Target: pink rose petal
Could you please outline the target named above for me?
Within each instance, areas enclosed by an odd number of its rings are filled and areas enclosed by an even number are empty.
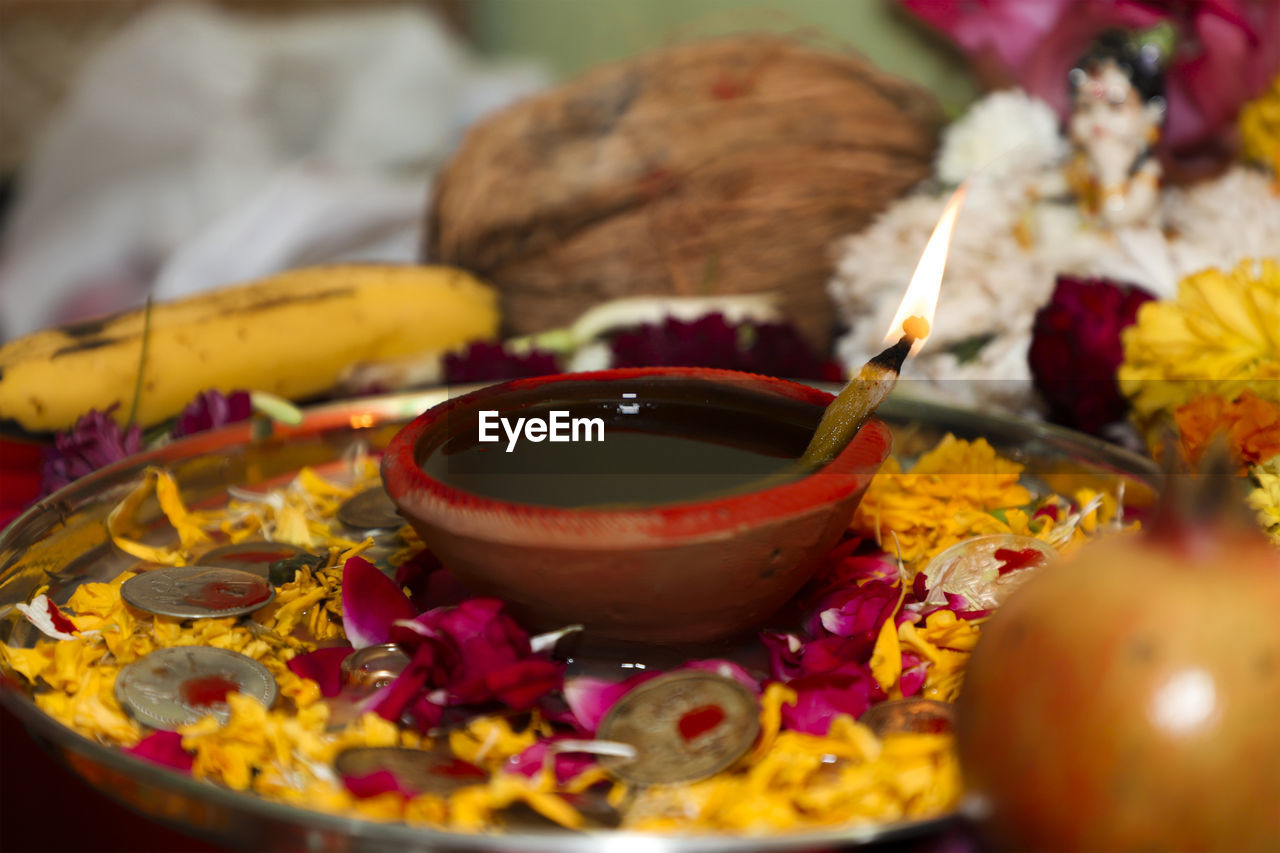
[[[128,753],[160,765],[186,773],[190,773],[195,758],[182,748],[182,737],[179,733],[170,731],[157,731],[144,738],[136,745],[125,750]]]
[[[396,584],[371,563],[359,557],[352,557],[345,563],[342,584],[343,626],[348,639],[355,649],[388,642],[392,625],[395,621],[415,617],[417,610]]]
[[[797,703],[782,706],[782,721],[786,728],[808,734],[825,735],[833,719],[840,713],[859,718],[873,702],[884,699],[883,692],[866,666],[851,665],[839,670],[807,676],[791,681],[788,686],[797,692]]]
[[[926,678],[929,665],[928,661],[910,652],[902,652],[902,670],[899,681],[899,687],[904,697],[910,697],[918,694]]]
[[[761,691],[760,681],[751,675],[745,668],[734,662],[722,659],[692,660],[676,668],[677,670],[685,670],[690,669],[711,672],[727,677],[732,678],[758,695]]]
[[[850,637],[827,636],[817,639],[805,640],[795,635],[762,633],[760,639],[769,652],[771,660],[771,675],[775,680],[786,682],[806,676],[830,672],[851,664],[860,664],[869,661],[875,640],[864,636]]]
[[[829,634],[845,637],[862,636],[874,643],[874,639],[884,621],[892,614],[901,596],[897,587],[882,581],[871,581],[859,586],[855,586],[833,593],[819,605],[817,611],[806,621],[805,628],[813,637]]]
[[[624,695],[636,686],[661,674],[657,672],[644,672],[620,682],[582,676],[564,680],[563,695],[581,731],[594,736],[600,722],[611,707]]]
[[[417,792],[405,786],[395,774],[385,769],[380,769],[368,774],[357,776],[343,776],[342,781],[345,787],[357,798],[364,799],[388,793],[395,793],[408,798],[414,797]]]
[[[542,739],[518,754],[508,759],[504,766],[505,770],[531,778],[537,775],[545,766],[553,745],[571,740],[570,738],[556,736]],[[556,751],[552,760],[557,786],[563,786],[596,764],[595,758],[588,754],[564,751]]]

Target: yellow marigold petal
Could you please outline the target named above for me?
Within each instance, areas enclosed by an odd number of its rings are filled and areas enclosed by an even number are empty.
[[[53,664],[52,642],[41,642],[34,648],[17,648],[0,642],[0,657],[13,669],[21,674],[30,681],[34,683],[41,674]]]
[[[895,690],[902,670],[901,650],[894,618],[892,614],[881,626],[870,660],[870,666],[873,676],[884,691],[890,694]]]
[[[1244,260],[1231,270],[1208,269],[1182,279],[1177,299],[1145,303],[1138,311],[1136,322],[1122,333],[1124,360],[1117,373],[1121,390],[1132,402],[1136,419],[1152,439],[1164,420],[1172,417],[1174,410],[1200,394],[1214,394],[1231,400],[1249,387],[1265,400],[1280,401],[1280,343],[1280,259],[1268,258],[1258,261]]]

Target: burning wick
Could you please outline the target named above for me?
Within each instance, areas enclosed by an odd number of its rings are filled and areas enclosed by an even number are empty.
[[[945,266],[947,251],[967,186],[961,183],[949,201],[924,250],[886,337],[886,341],[898,340],[866,363],[827,408],[813,438],[800,459],[801,465],[815,468],[826,464],[841,452],[894,388],[906,358],[921,349],[929,335]]]
[[[911,315],[904,320],[902,324],[902,329],[905,336],[918,340],[922,340],[928,337],[930,330],[930,322],[923,317],[918,315]]]

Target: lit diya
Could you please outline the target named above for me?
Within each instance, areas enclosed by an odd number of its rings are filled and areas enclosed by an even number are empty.
[[[521,379],[473,392],[430,409],[404,428],[389,444],[381,469],[389,496],[434,554],[472,591],[504,599],[525,623],[540,630],[581,623],[593,637],[652,643],[694,643],[720,639],[758,627],[797,592],[847,526],[862,495],[892,446],[889,430],[871,416],[892,388],[902,361],[927,338],[949,237],[963,197],[958,191],[923,254],[894,327],[902,339],[872,360],[838,397],[789,381],[730,371],[698,368],[639,368]]]

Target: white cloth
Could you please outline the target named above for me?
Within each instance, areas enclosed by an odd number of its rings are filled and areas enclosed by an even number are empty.
[[[53,322],[139,305],[148,293],[170,298],[308,263],[350,259],[406,261],[416,257],[430,178],[475,118],[545,85],[548,77],[536,67],[482,65],[430,15],[412,6],[330,12],[272,21],[197,5],[163,3],[140,15],[89,58],[68,100],[51,122],[19,179],[19,192],[0,252],[0,339],[24,334]]]

